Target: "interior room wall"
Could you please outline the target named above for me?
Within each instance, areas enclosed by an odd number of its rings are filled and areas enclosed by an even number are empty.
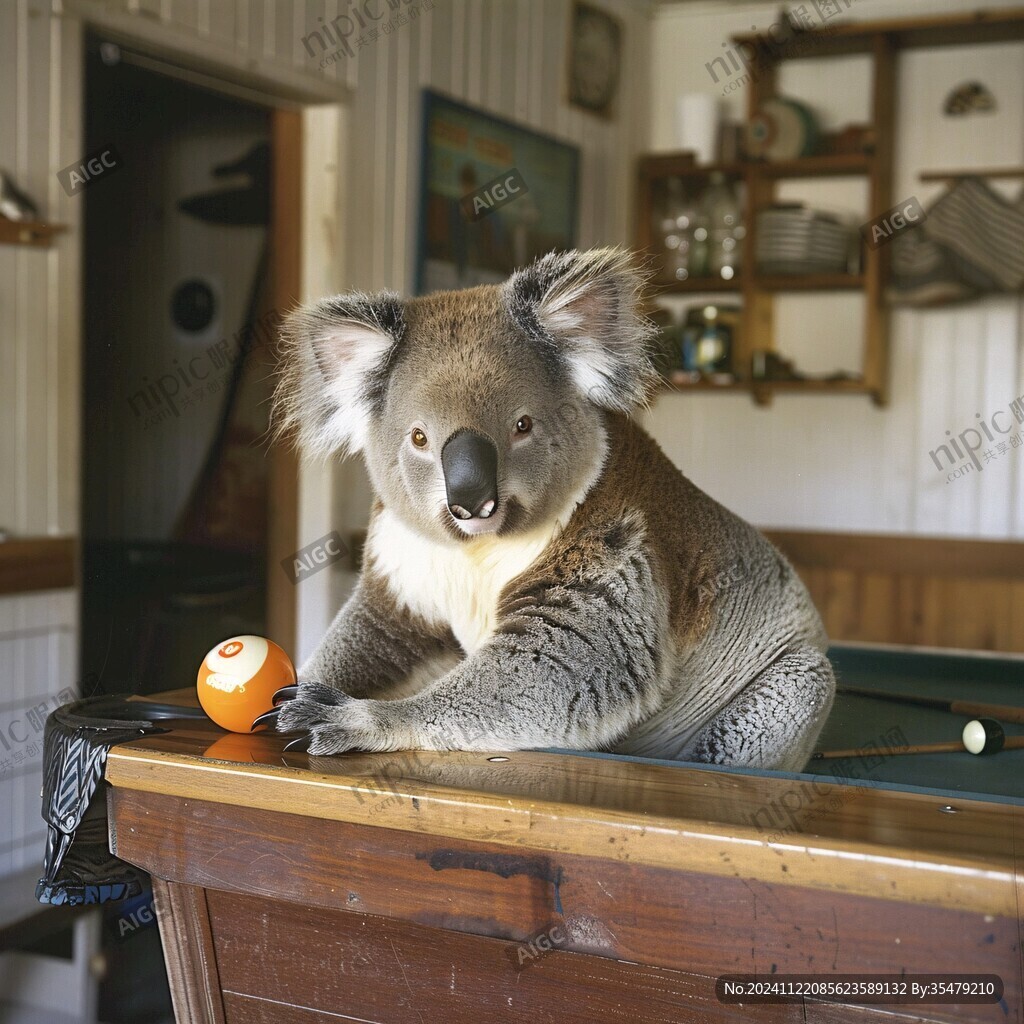
[[[778,528],[995,538],[1024,537],[1024,448],[1016,449],[978,472],[949,481],[928,456],[951,432],[955,435],[1024,394],[1024,306],[1018,297],[991,297],[956,308],[894,311],[891,338],[891,402],[882,410],[861,396],[777,396],[770,407],[758,407],[744,394],[664,395],[647,418],[649,427],[675,462],[704,490],[760,526]],[[917,174],[926,169],[1016,166],[1024,165],[1024,44],[996,44],[904,53],[899,59],[895,198],[917,196],[926,208],[943,186],[920,184]],[[714,82],[708,68],[733,33],[767,29],[779,19],[777,3],[695,3],[664,5],[653,15],[650,70],[651,128],[647,151],[676,150],[675,102],[678,94],[701,91],[718,96],[731,121],[745,118],[746,91],[739,78]],[[827,370],[854,362],[859,335],[859,299],[854,295],[780,296],[775,307],[780,348],[806,370]],[[818,110],[828,128],[868,117],[868,63],[863,57],[784,64],[779,88]],[[853,0],[846,17],[860,21],[969,11],[980,5],[964,0]],[[863,209],[862,182],[788,182],[780,194],[840,209]],[[969,79],[983,80],[997,97],[998,111],[955,120],[941,115],[942,100],[953,87]],[[1002,185],[1014,197],[1024,185],[1020,180]],[[1006,2],[984,4],[986,8],[1017,6]]]

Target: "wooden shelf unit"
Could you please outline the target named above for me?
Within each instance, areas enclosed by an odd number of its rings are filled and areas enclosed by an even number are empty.
[[[896,63],[899,51],[910,48],[926,48],[1024,40],[1024,8],[921,18],[828,24],[824,30],[799,31],[788,44],[760,48],[758,35],[740,34],[733,37],[734,44],[751,46],[762,58],[748,85],[748,116],[753,116],[764,102],[776,95],[777,68],[782,61],[865,53],[872,58],[871,102],[872,151],[814,155],[786,162],[746,161],[698,166],[687,153],[658,154],[642,158],[639,164],[637,238],[639,248],[660,258],[652,226],[653,199],[657,181],[668,178],[705,179],[717,170],[745,189],[745,234],[741,271],[733,281],[656,281],[657,294],[741,293],[744,315],[733,352],[733,365],[741,374],[750,367],[753,351],[775,348],[773,296],[777,293],[851,290],[863,292],[865,308],[860,379],[776,381],[742,380],[735,385],[669,385],[667,390],[749,390],[758,402],[769,402],[774,392],[868,394],[879,406],[887,403],[889,364],[889,314],[884,297],[889,255],[888,246],[865,250],[861,274],[761,275],[755,269],[756,213],[776,200],[776,184],[783,179],[846,177],[864,177],[868,185],[868,209],[863,212],[865,223],[893,207],[892,192],[895,112],[897,100]]]
[[[848,177],[870,175],[872,168],[872,155],[867,153],[851,153],[849,154],[827,154],[815,155],[787,161],[750,161],[745,165],[747,169],[765,178],[778,180],[814,177]]]

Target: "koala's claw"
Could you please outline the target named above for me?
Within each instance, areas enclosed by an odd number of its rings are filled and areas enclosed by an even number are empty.
[[[369,749],[368,736],[359,729],[358,724],[367,725],[365,706],[368,702],[360,701],[331,686],[315,681],[308,681],[297,684],[294,695],[284,700],[271,711],[256,720],[274,725],[279,732],[301,732],[305,734],[285,745],[285,751],[305,751],[315,754],[333,754],[355,749]]]
[[[282,687],[273,694],[272,702],[275,707],[282,702],[296,697],[299,691],[299,684],[293,684]]]
[[[278,714],[280,709],[276,708],[262,714],[255,719],[250,728],[254,732],[257,726],[264,725],[272,727],[276,727]]]

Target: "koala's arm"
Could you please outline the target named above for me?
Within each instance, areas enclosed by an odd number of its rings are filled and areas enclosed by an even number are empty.
[[[381,580],[364,573],[353,595],[338,613],[321,642],[297,673],[300,682],[318,683],[336,689],[352,697],[370,697],[399,682],[427,660],[457,649],[451,632],[432,629],[422,620],[397,605]]]
[[[314,754],[336,753],[351,749],[382,751],[405,749],[519,749],[547,746],[597,748],[611,743],[661,702],[662,648],[667,614],[636,527],[621,523],[587,540],[585,552],[577,545],[542,573],[528,574],[503,595],[498,628],[482,648],[417,695],[396,701],[356,700],[315,684],[303,683],[296,698],[281,707],[278,728],[308,732],[307,749]]]

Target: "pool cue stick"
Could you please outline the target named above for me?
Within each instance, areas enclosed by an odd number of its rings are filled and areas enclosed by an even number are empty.
[[[886,756],[910,754],[920,754],[958,752],[967,753],[967,749],[962,742],[949,741],[940,743],[912,745],[904,747],[881,748],[873,753]],[[822,760],[826,759],[862,757],[868,752],[863,749],[858,750],[837,750],[819,751],[812,754],[810,760]],[[1001,750],[1014,749],[1024,749],[1024,736],[1005,737]]]
[[[889,756],[907,754],[953,753],[968,752],[977,756],[993,755],[1007,749],[1024,749],[1024,737],[1007,737],[1001,722],[991,718],[983,718],[970,721],[964,726],[959,745],[953,741],[930,744],[920,744],[885,748]],[[867,751],[867,747],[854,750],[815,751],[808,760],[814,761],[830,758],[862,757]]]
[[[969,701],[950,701],[942,698],[926,697],[889,693],[856,687],[838,686],[837,692],[902,703],[933,707],[966,717],[989,717],[1017,724],[1024,724],[1024,708]]]

